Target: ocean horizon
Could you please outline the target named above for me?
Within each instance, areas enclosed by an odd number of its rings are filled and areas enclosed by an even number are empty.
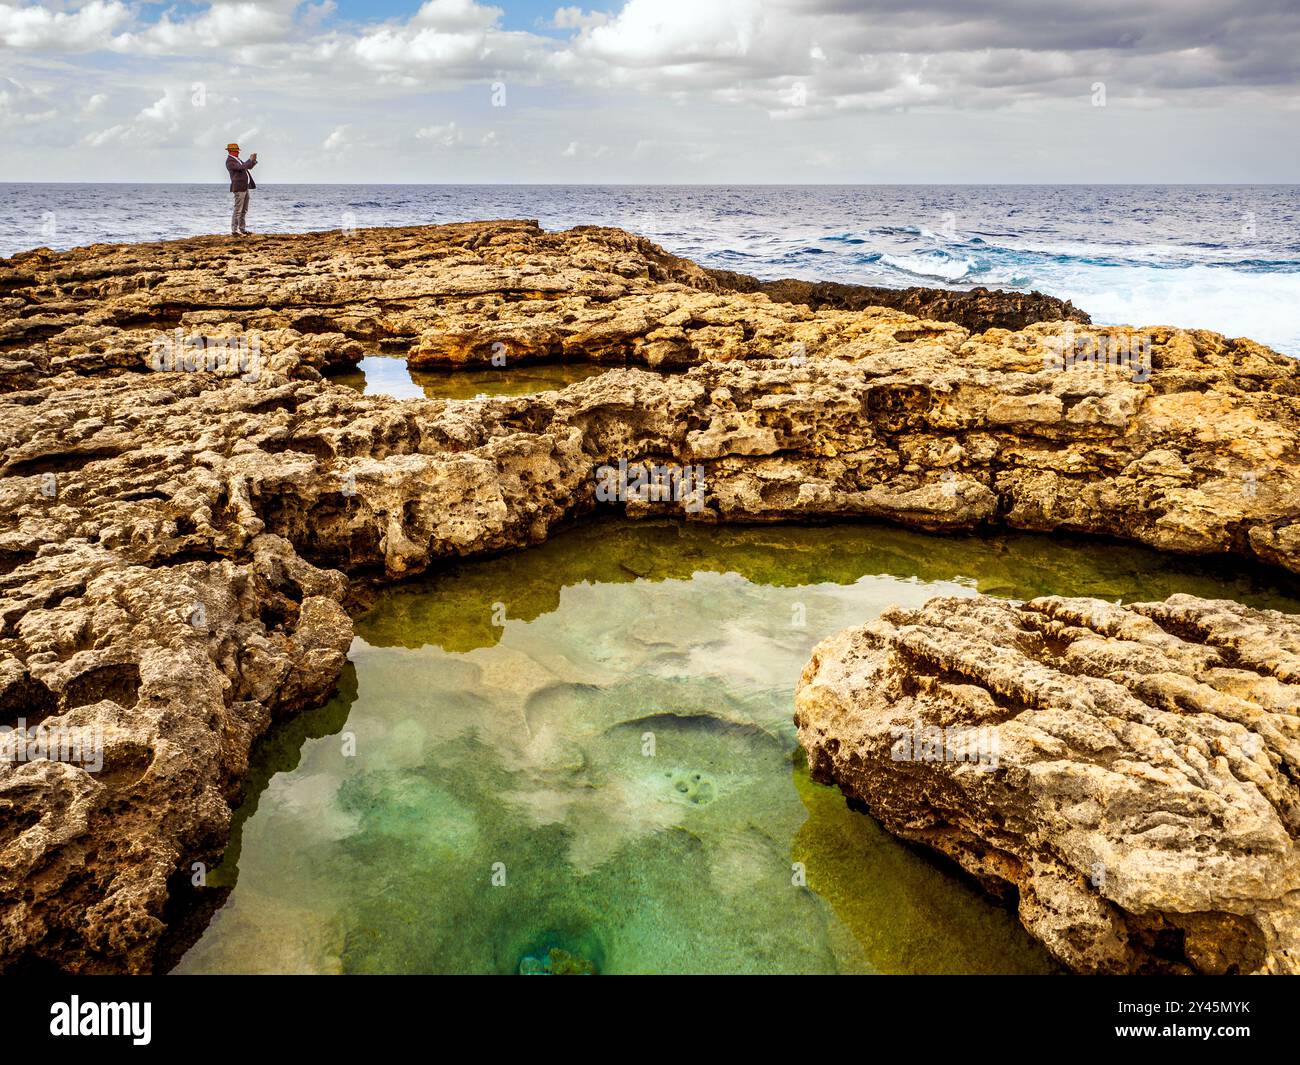
[[[749,273],[765,280],[786,277],[876,285],[1035,290],[1072,301],[1101,325],[1172,325],[1250,337],[1288,355],[1300,356],[1300,323],[1292,311],[1300,300],[1300,186],[1292,184],[856,184],[852,185],[276,183],[267,179],[254,193],[248,223],[255,232],[301,232],[446,223],[494,218],[535,218],[547,230],[587,224],[623,227],[703,265]],[[0,256],[43,247],[59,250],[91,244],[166,240],[228,231],[230,197],[223,183],[8,182],[0,211]]]

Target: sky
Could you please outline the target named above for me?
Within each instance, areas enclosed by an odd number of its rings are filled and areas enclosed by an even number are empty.
[[[221,181],[227,141],[259,154],[259,178],[280,182],[699,183],[983,183],[1298,182],[1300,170],[1300,0],[731,0],[610,0],[594,8],[539,2],[290,0],[159,3],[0,0],[0,124],[7,181]]]

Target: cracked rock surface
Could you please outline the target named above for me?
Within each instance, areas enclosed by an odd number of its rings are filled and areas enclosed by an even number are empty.
[[[0,761],[0,968],[142,972],[154,966],[169,904],[183,898],[193,867],[220,857],[252,744],[272,719],[328,697],[345,659],[356,601],[370,583],[400,579],[452,558],[527,546],[596,507],[596,471],[606,463],[690,464],[703,470],[700,506],[632,498],[630,515],[666,508],[697,521],[750,521],[868,517],[929,529],[1002,526],[1108,534],[1183,553],[1235,553],[1300,572],[1297,364],[1257,344],[1196,330],[1090,327],[1074,309],[1043,296],[937,293],[926,306],[947,320],[856,304],[862,293],[794,297],[715,275],[625,232],[588,227],[552,234],[524,221],[404,229],[39,250],[0,263],[0,722],[102,734],[104,766],[93,772],[63,761]],[[449,401],[365,397],[328,378],[365,355],[390,351],[422,366],[484,366],[561,359],[610,365],[602,375],[538,396]],[[1099,357],[1116,350],[1143,352],[1141,363]]]
[[[934,599],[918,609],[892,608],[874,623],[839,633],[817,646],[799,682],[795,717],[814,779],[835,785],[895,834],[950,856],[992,892],[1017,903],[1021,922],[1063,962],[1081,973],[1297,973],[1300,960],[1300,617],[1176,594],[1165,601],[1118,606],[1091,599],[1048,597],[1017,605],[985,597]]]

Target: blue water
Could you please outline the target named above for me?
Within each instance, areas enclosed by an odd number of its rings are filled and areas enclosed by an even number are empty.
[[[267,185],[255,191],[249,225],[259,231],[303,231],[509,217],[535,218],[548,229],[587,223],[620,226],[649,236],[666,248],[710,266],[729,268],[766,278],[794,277],[889,285],[987,286],[1038,290],[1073,300],[1101,324],[1179,325],[1251,337],[1289,354],[1300,356],[1300,186],[533,186]],[[223,185],[0,184],[0,255],[39,246],[64,248],[96,242],[161,239],[228,230],[229,195]]]

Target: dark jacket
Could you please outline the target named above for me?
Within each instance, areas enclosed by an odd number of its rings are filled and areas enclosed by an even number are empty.
[[[235,192],[245,191],[256,188],[256,184],[249,171],[256,165],[256,161],[244,162],[228,153],[226,160],[226,167],[230,176],[230,191]]]

